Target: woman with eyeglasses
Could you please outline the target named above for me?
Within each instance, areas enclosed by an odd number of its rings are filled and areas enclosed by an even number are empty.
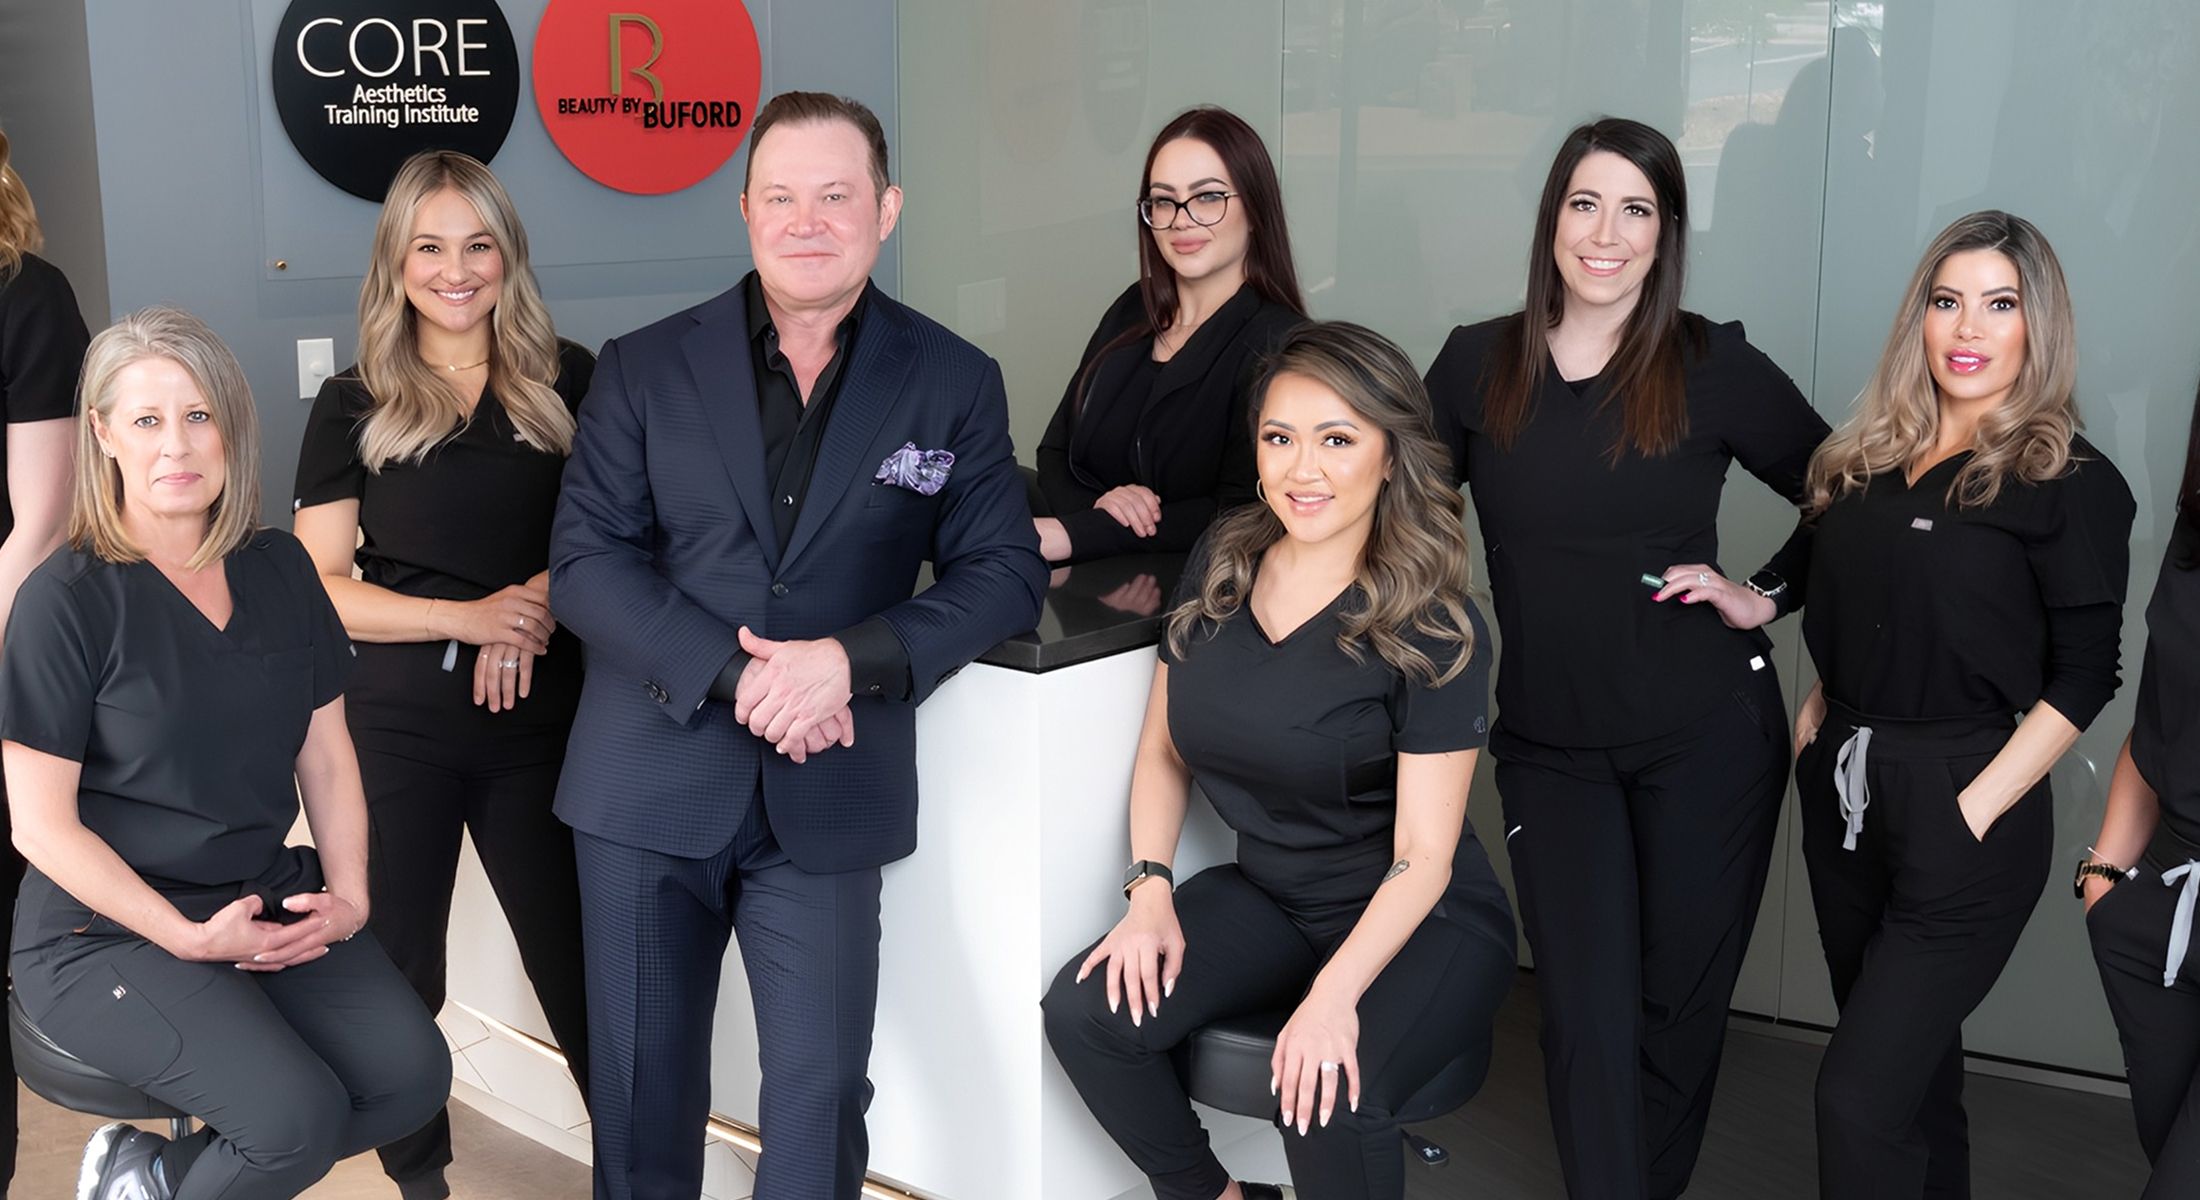
[[[1732,992],[1759,909],[1788,771],[1784,702],[1761,627],[1789,608],[1800,537],[1746,584],[1720,569],[1717,523],[1726,475],[1735,462],[1786,499],[1802,500],[1806,464],[1829,430],[1780,368],[1747,341],[1739,324],[1718,325],[1682,309],[1688,219],[1681,159],[1665,135],[1636,121],[1608,118],[1573,129],[1554,158],[1538,209],[1523,312],[1454,331],[1427,375],[1439,425],[1476,503],[1503,650],[1496,688],[1500,719],[1490,738],[1517,895],[1535,962],[1550,1113],[1568,1193],[1583,1200],[1677,1197],[1687,1186],[1704,1135]]]
[[[1221,108],[1199,106],[1168,122],[1151,145],[1138,204],[1140,278],[1108,308],[1037,450],[1039,484],[1048,512],[1035,518],[1042,552],[1051,563],[1075,562],[1128,553],[1187,551],[1219,512],[1256,499],[1253,445],[1244,436],[1247,390],[1257,361],[1305,318],[1275,168],[1258,134],[1241,118]]]

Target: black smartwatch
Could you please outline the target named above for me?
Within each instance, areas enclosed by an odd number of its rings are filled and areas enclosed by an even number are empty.
[[[1788,583],[1783,577],[1769,570],[1760,570],[1746,580],[1745,585],[1752,591],[1765,598],[1774,600],[1777,606],[1780,598],[1788,589]]]
[[[1124,896],[1128,899],[1134,887],[1150,877],[1157,878],[1173,886],[1173,876],[1169,867],[1163,864],[1147,860],[1139,860],[1130,864],[1126,871],[1123,888]]]

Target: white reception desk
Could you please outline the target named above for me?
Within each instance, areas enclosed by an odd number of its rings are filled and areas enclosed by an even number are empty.
[[[878,1092],[870,1110],[871,1171],[883,1197],[905,1193],[945,1200],[1099,1200],[1150,1195],[1142,1180],[1093,1122],[1044,1045],[1038,1002],[1056,970],[1120,917],[1129,774],[1154,662],[1155,619],[1112,609],[1100,598],[1153,590],[1123,587],[1148,574],[1164,598],[1173,586],[1177,557],[1155,556],[1079,566],[1056,582],[1039,629],[1005,644],[946,683],[919,711],[920,842],[915,855],[884,870],[881,997],[870,1074]],[[549,1036],[496,903],[469,850],[453,908],[450,996],[442,1021],[454,1045],[458,1098],[555,1149],[586,1159],[587,1128],[577,1092],[558,1066],[530,1044]],[[756,1127],[758,1071],[750,999],[737,954],[728,951],[712,1049],[714,1112],[727,1121],[708,1138],[706,1197],[741,1200],[751,1195],[754,1154],[742,1147]],[[1217,1151],[1239,1177],[1284,1178],[1281,1143],[1265,1123],[1207,1112]],[[1178,858],[1179,877],[1234,855],[1231,836],[1200,802]]]

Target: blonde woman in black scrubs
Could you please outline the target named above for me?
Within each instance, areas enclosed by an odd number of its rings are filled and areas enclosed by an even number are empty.
[[[1970,1190],[1960,1025],[1998,979],[2047,881],[2054,823],[2047,773],[2114,693],[2134,502],[2120,472],[2077,433],[2075,328],[2063,274],[2048,241],[2026,220],[1992,210],[1960,218],[1930,243],[1905,291],[1883,354],[1852,415],[1811,462],[1812,547],[1802,628],[1821,679],[1798,711],[1796,776],[1813,901],[1841,1018],[1819,1068],[1816,1103],[1821,1194],[1829,1198],[1967,1197]]]
[[[1455,330],[1428,373],[1428,390],[1479,517],[1503,651],[1497,682],[1499,722],[1490,739],[1516,890],[1535,962],[1550,1113],[1568,1191],[1579,1200],[1662,1200],[1686,1189],[1704,1136],[1735,982],[1759,911],[1788,768],[1784,703],[1762,626],[1790,606],[1806,537],[1798,537],[1746,584],[1720,569],[1717,522],[1726,475],[1735,463],[1787,499],[1801,500],[1804,469],[1827,428],[1780,369],[1746,340],[1739,325],[1716,325],[1682,309],[1688,221],[1682,163],[1668,138],[1639,122],[1609,118],[1573,130],[1552,162],[1531,247],[1526,308],[1519,314]]]
[[[2140,1140],[2154,1170],[2142,1200],[2169,1200],[2200,1195],[2200,955],[2191,954],[2192,913],[2200,885],[2200,794],[2200,398],[2197,399],[2168,547],[2146,615],[2148,635],[2134,722],[2114,770],[2101,829],[2077,871],[2076,883],[2099,972],[2121,1037]]]
[[[592,355],[557,339],[528,264],[526,234],[506,192],[482,163],[453,151],[417,155],[397,172],[385,200],[360,301],[360,363],[326,382],[308,421],[297,470],[295,525],[359,651],[347,712],[369,798],[375,931],[432,1012],[445,1003],[448,924],[462,831],[469,832],[557,1042],[585,1096],[588,1062],[579,901],[572,836],[551,810],[581,684],[581,646],[550,617],[547,586],[549,530],[578,406],[593,372]],[[452,1153],[448,1117],[442,1114],[379,1154],[405,1200],[442,1200]]]
[[[68,542],[33,573],[18,595],[0,665],[0,736],[16,842],[30,863],[17,904],[10,968],[23,1009],[52,1042],[93,1067],[205,1122],[200,1132],[176,1142],[117,1123],[94,1134],[79,1177],[78,1200],[285,1200],[306,1190],[340,1160],[418,1128],[449,1094],[450,1054],[433,1021],[366,928],[368,917],[366,809],[342,705],[351,647],[303,549],[288,533],[258,528],[260,455],[253,401],[237,360],[203,324],[177,309],[134,313],[93,340],[86,364]],[[314,846],[284,845],[302,803]]]

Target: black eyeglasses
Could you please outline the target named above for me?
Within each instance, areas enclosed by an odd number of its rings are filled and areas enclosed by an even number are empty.
[[[1150,228],[1163,229],[1173,226],[1180,209],[1186,213],[1196,225],[1213,226],[1226,216],[1229,199],[1239,194],[1231,191],[1203,191],[1182,202],[1164,197],[1147,197],[1136,202],[1136,208],[1142,221]]]

